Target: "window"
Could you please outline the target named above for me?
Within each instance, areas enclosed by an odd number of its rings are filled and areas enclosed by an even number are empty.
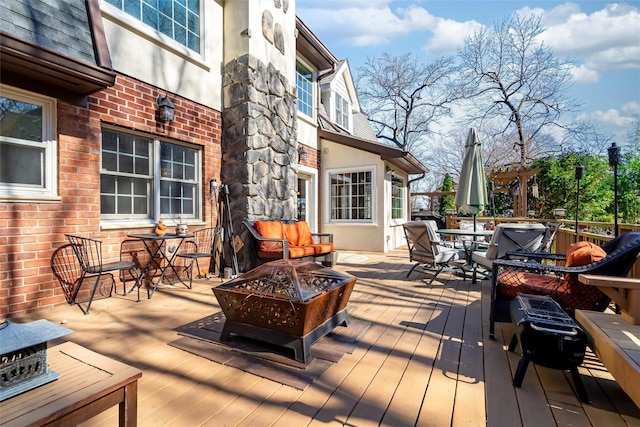
[[[296,73],[297,95],[297,107],[300,112],[310,117],[313,117],[313,73],[304,66],[300,62],[296,62]]]
[[[402,219],[403,217],[404,198],[403,197],[404,192],[402,179],[392,175],[391,180],[391,219]]]
[[[331,220],[360,220],[368,222],[372,220],[373,199],[372,190],[372,175],[371,171],[339,173],[330,175],[331,199]]]
[[[181,44],[196,52],[200,53],[200,0],[105,0],[110,4],[148,25],[157,31],[171,38]]]
[[[6,86],[0,84],[0,194],[4,197],[52,197],[57,195],[56,177],[57,173],[56,142],[56,107],[55,100]]]
[[[155,219],[156,214],[163,218],[178,219],[198,218],[199,214],[201,181],[199,172],[201,154],[199,150],[137,134],[130,134],[103,128],[102,135],[101,211],[102,217],[106,219]],[[158,162],[154,161],[154,152],[159,152]],[[159,206],[159,211],[155,211],[155,206]]]
[[[340,95],[336,93],[335,96],[335,120],[336,124],[347,130],[349,129],[349,123],[350,109],[348,101]]]

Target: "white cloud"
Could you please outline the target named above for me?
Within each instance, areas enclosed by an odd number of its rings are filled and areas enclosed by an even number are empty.
[[[444,53],[452,54],[456,53],[457,49],[463,47],[465,38],[472,35],[476,31],[480,29],[483,25],[475,21],[459,22],[447,19],[438,18],[435,24],[431,29],[433,35],[428,41],[423,49],[427,52]]]
[[[621,141],[626,141],[627,135],[637,118],[633,115],[640,115],[640,103],[633,101],[624,104],[619,109],[597,110],[583,114],[578,117],[580,119],[593,121],[602,125],[604,129],[610,130],[616,140]]]
[[[553,48],[556,55],[562,57],[568,57],[580,64],[581,71],[576,74],[578,78],[587,76],[586,82],[594,82],[593,78],[607,71],[640,68],[640,10],[632,5],[610,4],[590,15],[580,12],[577,5],[568,3],[542,13],[542,17],[546,30],[541,36],[545,43]]]
[[[333,45],[338,43],[362,47],[390,44],[393,37],[426,30],[437,20],[423,8],[412,6],[405,8],[399,8],[394,12],[388,6],[389,1],[380,1],[374,2],[366,1],[334,2],[336,7],[328,7],[328,3],[323,1],[321,7],[304,8],[304,16],[313,16],[313,31],[323,35],[323,41],[331,40]]]

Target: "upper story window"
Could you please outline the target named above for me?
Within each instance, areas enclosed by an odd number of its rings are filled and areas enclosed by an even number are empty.
[[[56,103],[53,99],[13,88],[8,86],[0,85],[0,196],[4,198],[33,198],[52,197],[57,195],[56,175],[57,171],[56,142]]]
[[[101,214],[104,219],[130,220],[135,219],[155,219],[158,214],[160,218],[179,219],[198,218],[200,210],[200,196],[201,181],[200,174],[201,154],[200,150],[138,134],[127,133],[109,129],[102,130]],[[155,161],[154,153],[158,153],[159,159]]]
[[[372,171],[361,171],[355,172],[332,173],[330,176],[330,204],[330,217],[332,221],[339,221],[343,220],[350,221],[370,222],[373,218],[373,214]]]
[[[350,109],[349,102],[343,97],[337,93],[335,95],[335,123],[345,129],[349,130],[350,120]]]
[[[298,111],[310,117],[313,117],[313,73],[301,63],[297,61],[296,66],[297,101]]]
[[[391,219],[402,219],[404,210],[404,188],[402,179],[392,174],[391,181]]]
[[[150,26],[157,31],[171,38],[179,43],[196,52],[200,53],[200,41],[201,37],[200,20],[200,0],[105,0],[110,4]]]

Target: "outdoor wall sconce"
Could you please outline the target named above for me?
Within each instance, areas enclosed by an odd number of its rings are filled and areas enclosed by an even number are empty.
[[[576,200],[576,205],[575,228],[575,242],[579,241],[578,240],[578,231],[579,233],[578,227],[579,205],[580,182],[583,177],[584,170],[584,166],[578,165],[575,169],[575,177],[577,181]]]
[[[170,101],[166,95],[165,96],[159,95],[157,99],[158,107],[157,112],[159,121],[164,122],[170,122],[174,120],[175,108],[174,104]]]
[[[621,157],[620,154],[620,147],[617,146],[615,142],[608,149],[608,157],[609,165],[613,167],[614,173],[614,236],[618,238],[618,195],[617,172],[617,168],[620,162]]]
[[[303,146],[299,146],[297,149],[297,152],[299,157],[299,161],[307,161],[308,157],[308,154],[306,150]]]
[[[387,167],[386,165],[385,170],[386,175],[391,175],[396,172],[395,171],[395,170],[388,166]]]

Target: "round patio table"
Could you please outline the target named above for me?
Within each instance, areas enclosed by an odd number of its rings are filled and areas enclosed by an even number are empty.
[[[448,236],[459,237],[464,236],[473,237],[473,241],[463,240],[462,241],[466,257],[466,268],[472,270],[474,279],[476,274],[477,269],[477,265],[472,262],[472,252],[477,249],[478,237],[486,238],[493,235],[493,230],[475,230],[453,229],[439,229],[435,231],[442,236]],[[467,244],[468,241],[471,244]],[[472,282],[475,283],[475,280]]]

